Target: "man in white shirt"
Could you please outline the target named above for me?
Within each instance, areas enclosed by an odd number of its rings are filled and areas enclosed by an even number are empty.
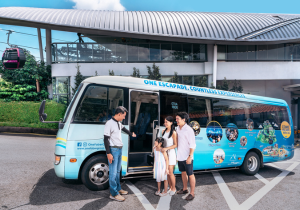
[[[187,201],[193,200],[195,196],[194,192],[195,188],[195,184],[196,182],[195,177],[193,173],[193,154],[196,147],[195,139],[195,135],[193,129],[187,124],[189,117],[187,113],[185,112],[178,112],[176,115],[176,121],[178,126],[177,130],[178,140],[177,157],[179,170],[181,173],[182,180],[183,184],[183,189],[177,191],[177,194],[185,194],[189,193],[187,186],[188,180],[189,178],[190,188],[191,189],[190,193],[186,198]]]
[[[108,160],[109,168],[109,176],[110,194],[110,198],[119,201],[123,201],[126,199],[121,195],[125,195],[129,192],[121,189],[120,182],[120,174],[122,158],[122,148],[123,144],[121,135],[121,131],[122,131],[131,136],[136,137],[136,135],[125,128],[121,123],[126,117],[127,110],[124,106],[120,106],[115,109],[115,114],[111,119],[106,122],[104,130],[104,142],[106,150]]]

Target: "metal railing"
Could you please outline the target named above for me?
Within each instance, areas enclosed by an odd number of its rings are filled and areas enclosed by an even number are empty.
[[[203,62],[207,61],[207,48],[205,44],[183,44],[179,43],[157,44],[142,43],[137,44],[109,43],[105,44],[91,43],[52,43],[52,62],[56,63],[61,62]]]

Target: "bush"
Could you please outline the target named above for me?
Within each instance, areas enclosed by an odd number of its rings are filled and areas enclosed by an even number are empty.
[[[23,49],[25,53],[26,57],[26,61],[24,67],[20,69],[5,69],[2,62],[0,62],[0,74],[2,74],[2,79],[0,79],[0,99],[4,99],[7,101],[39,101],[42,99],[47,99],[49,94],[47,87],[51,82],[51,65],[46,66],[44,62],[38,63],[33,55],[27,50]]]
[[[6,102],[3,100],[0,101],[0,126],[22,127],[45,128],[58,129],[58,123],[42,123],[39,121],[39,117],[38,113],[40,105],[40,102],[18,102],[14,101],[10,102]],[[63,118],[66,110],[66,106],[49,100],[46,104],[45,111],[48,116],[47,121],[58,121]]]

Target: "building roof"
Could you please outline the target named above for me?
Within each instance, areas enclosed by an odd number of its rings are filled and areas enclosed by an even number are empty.
[[[198,42],[209,41],[213,43],[232,42],[251,42],[255,43],[266,42],[287,42],[300,40],[300,15],[278,14],[261,14],[239,13],[188,12],[163,12],[141,11],[103,11],[91,10],[57,9],[33,8],[23,7],[2,7],[0,10],[0,24],[7,24],[46,28],[57,30],[70,31],[85,33],[114,36],[119,36],[163,40],[170,40],[181,39],[187,42]]]

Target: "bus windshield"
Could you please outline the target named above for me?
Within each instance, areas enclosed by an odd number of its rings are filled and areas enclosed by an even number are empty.
[[[73,97],[66,111],[63,121],[64,124],[66,121],[72,106],[73,106],[74,102],[77,97],[79,92],[83,85],[83,83],[81,83],[78,88]]]

